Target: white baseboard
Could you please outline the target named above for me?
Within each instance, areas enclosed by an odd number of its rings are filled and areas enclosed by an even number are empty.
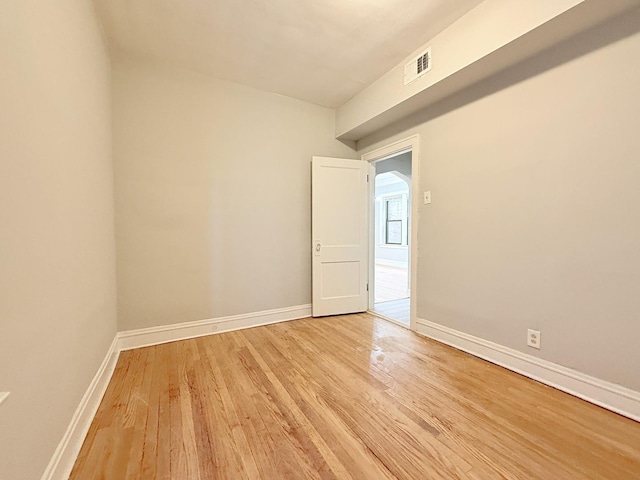
[[[408,262],[404,261],[387,260],[387,259],[376,258],[374,263],[384,266],[388,266],[397,268],[408,269]]]
[[[115,369],[119,353],[117,346],[117,335],[116,335],[102,363],[81,400],[63,437],[55,451],[41,480],[67,480],[70,474],[88,431]]]
[[[114,372],[120,351],[208,335],[303,318],[311,317],[311,305],[298,306],[212,319],[122,332],[117,333],[101,365],[81,401],[41,480],[67,480],[70,474],[103,396]]]
[[[81,401],[41,480],[67,480],[115,368],[120,351],[169,342],[303,318],[311,316],[311,304],[292,307],[172,325],[120,332],[116,335],[101,365]],[[581,373],[518,351],[418,318],[416,332],[501,366],[637,421],[640,421],[640,393]]]
[[[118,347],[120,351],[127,350],[203,336],[276,323],[309,317],[311,316],[311,305],[303,305],[271,310],[203,320],[120,332],[118,334]]]
[[[432,322],[418,318],[416,332],[423,335],[498,365],[612,411],[634,420],[640,422],[640,392],[636,391],[587,375],[565,367],[518,351]]]

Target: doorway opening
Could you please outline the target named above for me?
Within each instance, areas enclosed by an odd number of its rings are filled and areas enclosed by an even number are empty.
[[[374,260],[373,265],[373,303],[371,311],[410,327],[410,277],[409,272],[411,192],[412,164],[412,151],[406,151],[374,162],[375,176],[374,186],[373,239]]]
[[[375,180],[369,183],[370,212],[369,217],[369,312],[414,330],[416,326],[416,309],[417,259],[418,185],[420,161],[419,156],[419,134],[395,142],[362,155],[362,159],[370,163],[370,173]]]

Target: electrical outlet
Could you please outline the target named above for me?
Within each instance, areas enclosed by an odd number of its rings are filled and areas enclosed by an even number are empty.
[[[423,202],[425,205],[431,203],[431,192],[429,191],[427,191],[423,193]]]
[[[540,331],[529,329],[528,328],[527,335],[527,345],[534,348],[539,349],[540,349],[541,343],[541,335]]]

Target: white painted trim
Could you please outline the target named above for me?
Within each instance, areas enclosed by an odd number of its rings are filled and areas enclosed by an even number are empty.
[[[10,393],[11,392],[0,392],[0,405],[9,397]]]
[[[311,305],[296,306],[224,317],[203,320],[120,332],[118,334],[118,346],[120,351],[127,350],[214,334],[276,323],[310,317],[311,313]]]
[[[409,188],[403,192],[397,193],[389,193],[374,197],[374,202],[379,201],[379,216],[377,219],[374,212],[373,218],[374,228],[375,230],[375,223],[378,219],[380,228],[379,235],[376,242],[380,248],[408,248],[409,237],[408,233],[410,229],[409,222],[410,215],[409,208],[406,207],[406,202],[410,192],[409,193]],[[395,198],[399,198],[402,206],[402,216],[407,218],[407,224],[402,226],[401,235],[401,244],[391,244],[385,243],[387,236],[387,228],[388,208],[387,201]]]
[[[375,191],[375,183],[376,171],[373,163],[369,161],[369,176],[374,180],[370,182],[369,189],[369,212],[367,228],[368,234],[368,252],[367,279],[368,301],[367,308],[371,309],[375,302],[375,267],[376,245],[379,242],[380,232],[376,230],[375,225],[376,213],[376,203],[378,203],[378,208],[382,208],[382,203],[376,200]],[[366,161],[363,155],[362,160]]]
[[[407,269],[408,266],[406,262],[390,260],[385,259],[377,258],[375,264],[385,266],[393,267],[403,269]],[[407,249],[406,245],[404,248]]]
[[[100,403],[113,374],[120,351],[174,341],[310,317],[311,305],[297,306],[212,319],[130,331],[119,332],[114,339],[102,363],[84,395],[41,480],[66,480],[69,476]],[[423,319],[417,319],[416,329],[418,333],[499,365],[637,421],[640,421],[640,393],[572,370],[567,368]],[[370,310],[369,313],[406,328],[403,324]],[[9,396],[9,392],[1,392],[0,404]]]
[[[66,480],[69,476],[97,410],[115,369],[118,357],[121,351],[180,340],[281,322],[311,317],[311,304],[218,318],[129,331],[118,332],[115,337],[99,369],[84,395],[41,480]],[[10,394],[6,392],[4,399],[0,393],[0,404]]]
[[[92,380],[72,418],[70,423],[65,433],[57,447],[41,480],[59,480],[68,479],[88,431],[109,383],[117,362],[119,352],[117,348],[117,334],[107,352],[105,357],[96,374]]]
[[[640,392],[629,389],[536,357],[426,320],[418,318],[416,332],[423,335],[513,371],[624,416],[640,422]]]
[[[408,137],[363,154],[361,159],[370,163],[410,151],[412,152],[412,168],[410,193],[411,197],[410,227],[409,270],[410,283],[409,287],[410,297],[410,329],[415,331],[417,327],[417,304],[415,292],[417,292],[417,277],[419,209],[421,196],[420,191],[420,138],[418,133]],[[375,252],[375,241],[374,210],[372,202],[369,217],[370,258],[369,279],[369,308],[374,304],[374,278]],[[375,192],[372,188],[371,201],[375,202]]]

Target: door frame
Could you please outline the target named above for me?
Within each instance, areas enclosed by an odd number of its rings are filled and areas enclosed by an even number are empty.
[[[417,257],[418,225],[419,217],[418,213],[420,196],[419,191],[419,184],[420,180],[419,169],[420,162],[419,157],[419,133],[394,142],[361,155],[361,159],[369,163],[373,168],[373,163],[408,151],[412,151],[411,162],[412,173],[410,195],[410,218],[409,273],[410,283],[409,287],[410,293],[410,329],[415,331],[417,315],[416,295],[417,289]],[[375,178],[372,178],[370,184],[369,245],[369,294],[369,312],[374,304],[375,238],[375,219],[374,215],[375,189]]]

